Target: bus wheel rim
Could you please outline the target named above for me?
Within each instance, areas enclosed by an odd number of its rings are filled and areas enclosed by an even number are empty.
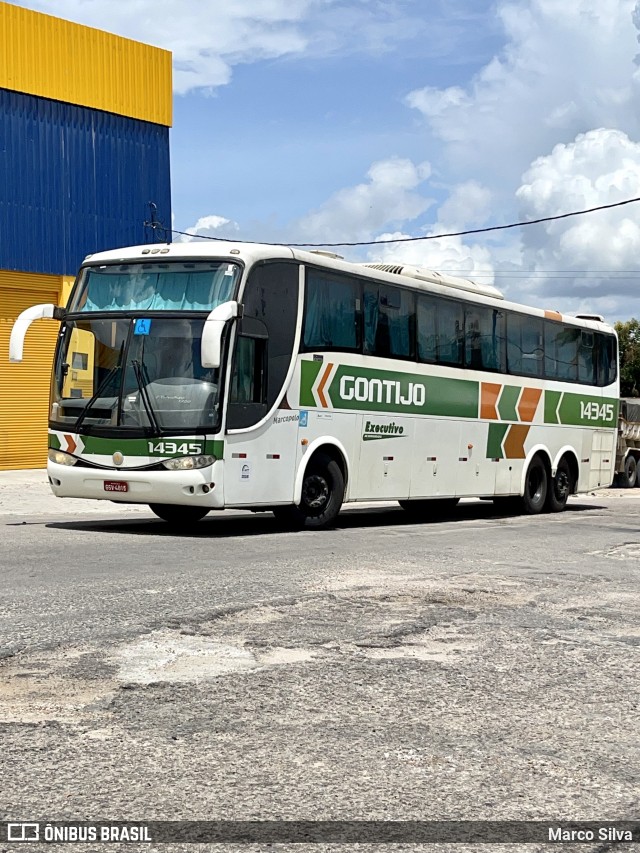
[[[302,496],[303,502],[306,507],[315,511],[322,511],[328,502],[330,492],[328,483],[324,477],[317,475],[312,475],[305,479],[304,483]]]
[[[569,477],[565,471],[560,471],[556,478],[556,483],[555,487],[556,495],[558,499],[564,499],[568,495],[569,491]]]

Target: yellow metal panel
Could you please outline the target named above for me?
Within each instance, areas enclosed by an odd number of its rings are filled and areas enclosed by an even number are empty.
[[[71,291],[75,282],[75,277],[64,276],[62,279],[61,289],[58,304],[61,306],[66,307]]]
[[[167,126],[172,124],[172,82],[171,55],[168,51],[0,1],[0,87],[43,97],[98,109]]]
[[[49,320],[36,321],[30,328],[25,339],[24,358],[22,364],[10,364],[8,360],[9,335],[15,319],[21,311],[35,304],[52,302],[57,304],[61,285],[61,277],[17,273],[0,271],[0,470],[38,468],[46,466],[49,391],[53,354],[60,323]]]

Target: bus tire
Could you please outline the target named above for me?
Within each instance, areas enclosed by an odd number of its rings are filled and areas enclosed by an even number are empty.
[[[548,482],[548,478],[546,466],[540,456],[534,456],[528,468],[525,480],[524,494],[521,499],[521,511],[525,514],[539,514],[544,508],[547,500]]]
[[[623,472],[619,473],[618,480],[619,486],[623,488],[632,488],[636,485],[638,475],[636,458],[630,453],[626,458],[624,464]]]
[[[397,501],[404,511],[414,518],[421,521],[435,517],[439,517],[446,514],[455,508],[459,501],[459,498],[435,498],[433,499],[405,499]]]
[[[209,509],[204,507],[163,504],[148,504],[151,511],[161,519],[173,525],[184,524],[188,525],[196,522],[208,515]]]
[[[552,478],[548,489],[545,509],[549,512],[559,512],[565,509],[569,496],[573,490],[573,480],[570,467],[566,458],[562,458],[558,465],[555,477]]]
[[[339,513],[344,499],[345,485],[343,473],[336,460],[325,454],[319,453],[311,460],[304,474],[301,493],[301,502],[297,505],[274,507],[273,512],[278,520],[287,526],[299,529],[322,529],[332,525]]]

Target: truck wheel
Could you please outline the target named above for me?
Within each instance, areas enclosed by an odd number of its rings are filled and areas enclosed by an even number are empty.
[[[551,481],[547,496],[545,509],[549,512],[559,512],[565,509],[569,496],[573,489],[573,485],[570,467],[566,459],[562,458],[559,462],[555,476]]]
[[[548,485],[547,471],[542,459],[538,456],[534,456],[529,466],[526,477],[525,483],[524,494],[521,500],[521,505],[522,511],[526,514],[536,514],[541,512],[545,505],[547,497]]]
[[[148,504],[153,513],[163,520],[173,525],[183,524],[186,525],[194,523],[205,517],[208,513],[209,509],[204,507],[160,504]]]
[[[637,462],[635,457],[629,454],[625,459],[623,472],[619,474],[619,483],[622,488],[632,488],[636,485],[637,479]]]
[[[337,462],[326,454],[319,454],[308,465],[303,479],[300,505],[274,507],[273,512],[276,518],[287,526],[299,529],[322,529],[331,525],[340,511],[344,497],[345,486],[343,474]]]

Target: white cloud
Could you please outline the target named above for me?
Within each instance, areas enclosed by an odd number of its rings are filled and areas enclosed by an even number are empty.
[[[640,222],[638,215],[639,203],[523,228],[521,236],[521,260],[523,268],[533,270],[533,276],[519,284],[519,289],[539,298],[553,297],[566,308],[583,310],[592,305],[608,306],[609,310],[621,310],[624,296],[629,296],[638,306],[637,281],[626,274],[637,270],[640,253]],[[523,182],[516,194],[523,219],[532,219],[559,215],[571,210],[584,209],[640,196],[640,145],[618,130],[601,128],[579,135],[572,143],[556,145],[550,154],[537,158],[523,176]]]
[[[232,239],[239,236],[240,229],[238,223],[221,216],[215,215],[208,215],[199,218],[194,225],[186,228],[184,234],[175,234],[174,239],[175,242],[189,242],[197,239],[200,237],[214,237],[220,239]]]
[[[180,95],[197,88],[212,89],[230,82],[234,65],[303,54],[314,56],[388,50],[427,29],[427,23],[419,17],[409,17],[401,0],[387,0],[386,4],[354,2],[346,0],[178,0],[61,0],[13,0],[20,5],[170,50],[173,54],[174,70],[174,91]]]
[[[439,89],[428,87],[409,92],[405,103],[421,111],[434,138],[445,144],[444,159],[456,176],[470,176],[490,185],[510,189],[533,158],[552,149],[554,143],[573,140],[577,134],[602,126],[618,127],[635,137],[640,132],[639,93],[632,80],[638,46],[632,19],[634,0],[500,0],[497,9],[505,34],[504,49],[466,85]]]
[[[126,2],[107,0],[35,0],[27,5],[31,8],[171,50],[174,62],[174,91],[183,93],[194,87],[215,87],[229,82],[233,64],[276,57],[303,51],[308,43],[299,26],[317,0],[244,0],[240,4],[223,0],[133,0]]]
[[[451,238],[438,238],[417,242],[391,243],[369,247],[367,261],[378,263],[398,263],[425,268],[462,277],[474,278],[481,283],[493,284],[494,272],[490,251],[482,246],[464,244],[459,236]],[[412,236],[399,232],[379,234],[378,240],[393,240]]]
[[[439,222],[449,231],[475,226],[474,215],[492,214],[485,222],[498,224],[559,214],[640,196],[640,61],[638,41],[640,2],[628,0],[499,0],[496,10],[504,30],[504,47],[467,84],[440,88],[429,86],[411,91],[404,101],[424,116],[431,159],[440,179],[454,187],[438,211]],[[567,310],[601,312],[613,319],[640,312],[637,280],[627,274],[636,268],[640,240],[636,205],[497,234],[477,242],[489,248],[489,261],[496,269],[496,284],[513,299]],[[478,183],[478,209],[471,202],[465,211],[464,198],[474,199],[470,181]]]
[[[430,177],[430,163],[424,162],[417,165],[408,159],[391,158],[373,164],[367,173],[368,181],[336,192],[317,210],[310,213],[293,226],[295,233],[302,239],[308,239],[312,242],[363,241],[373,239],[373,235],[382,228],[413,220],[430,207],[433,201],[419,193],[419,187]]]

